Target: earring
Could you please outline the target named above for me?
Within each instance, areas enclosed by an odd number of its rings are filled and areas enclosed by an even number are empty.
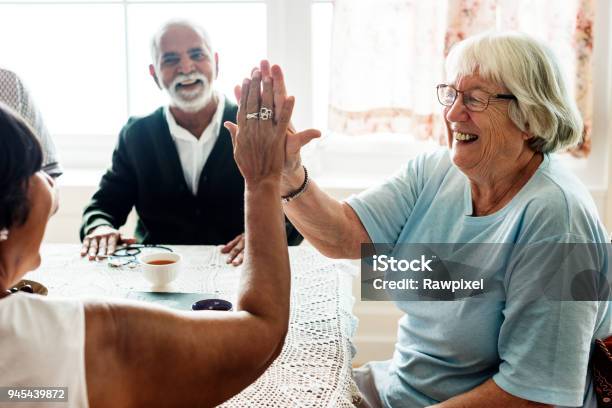
[[[9,235],[9,230],[5,228],[0,230],[0,242],[3,241],[7,240]]]

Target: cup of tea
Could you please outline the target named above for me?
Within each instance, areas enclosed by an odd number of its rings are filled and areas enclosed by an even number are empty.
[[[156,253],[147,253],[140,256],[139,259],[143,275],[146,279],[156,287],[164,286],[170,283],[176,279],[179,273],[182,259],[181,255],[173,252],[160,252]]]

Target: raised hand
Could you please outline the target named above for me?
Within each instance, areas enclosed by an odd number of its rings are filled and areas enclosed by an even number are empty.
[[[291,124],[289,123],[285,149],[285,162],[283,166],[283,184],[287,186],[282,189],[283,194],[293,188],[299,187],[304,177],[301,165],[301,158],[300,154],[301,148],[315,138],[320,137],[321,133],[315,129],[308,129],[301,132],[296,132]],[[270,66],[268,60],[263,60],[260,64],[260,70],[261,74],[264,79],[268,76],[272,77],[273,82],[275,119],[278,121],[278,116],[282,109],[283,104],[286,99],[286,88],[282,69],[277,65]],[[240,101],[243,90],[241,86],[235,86],[234,91],[237,100]],[[255,67],[252,72],[257,71]]]
[[[229,121],[225,123],[226,128],[230,131],[234,148],[234,158],[247,184],[253,185],[268,180],[279,183],[285,162],[285,146],[287,131],[294,103],[294,97],[286,97],[279,99],[280,113],[274,103],[274,93],[272,77],[268,76],[262,79],[261,71],[255,70],[252,74],[251,79],[244,79],[240,94],[240,106],[237,118],[237,126]],[[269,117],[263,115],[264,108],[276,112]],[[260,90],[263,82],[263,92]]]

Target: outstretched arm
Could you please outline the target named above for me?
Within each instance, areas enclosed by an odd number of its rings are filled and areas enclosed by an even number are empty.
[[[272,121],[246,120],[245,113],[259,111],[260,99],[266,107],[272,97],[272,85],[269,79],[263,82],[264,94],[260,97],[261,75],[257,71],[251,80],[245,80],[237,127],[231,128],[236,161],[245,178],[246,256],[236,312],[206,312],[178,313],[162,308],[153,308],[138,304],[89,303],[86,307],[86,366],[89,400],[92,407],[124,406],[129,407],[215,406],[233,396],[258,378],[279,354],[288,328],[290,281],[289,263],[283,216],[278,197],[280,193],[280,174],[284,157],[285,132],[293,106],[293,99],[287,100],[277,124]]]
[[[324,255],[333,258],[358,259],[361,255],[361,244],[371,242],[370,238],[359,218],[350,206],[333,198],[319,188],[314,180],[310,180],[306,191],[297,198],[283,205],[286,216],[308,241]],[[281,194],[286,195],[302,186],[305,175],[301,163],[292,175],[286,174],[283,178],[284,189],[281,190]]]
[[[535,402],[520,398],[508,393],[502,389],[491,379],[463,394],[461,394],[441,403],[427,408],[486,408],[496,406],[496,407],[519,408],[551,408],[552,405]]]

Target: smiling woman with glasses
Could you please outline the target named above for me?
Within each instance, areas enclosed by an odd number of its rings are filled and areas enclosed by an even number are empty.
[[[453,244],[463,251],[482,249],[483,242],[539,249],[544,242],[556,248],[567,243],[607,243],[607,234],[586,187],[551,154],[581,142],[583,123],[561,75],[556,58],[544,44],[519,33],[488,33],[458,42],[447,56],[445,81],[436,89],[446,127],[447,148],[418,156],[382,185],[375,186],[340,203],[320,190],[302,167],[298,148],[308,141],[298,137],[289,138],[281,194],[298,197],[284,206],[285,213],[310,243],[328,257],[360,259],[362,243],[374,243],[397,250],[404,244]],[[494,252],[465,254],[454,265],[471,262],[480,270],[491,262],[500,263],[493,273],[502,296],[498,298],[485,288],[476,299],[466,298],[449,302],[395,299],[405,315],[399,322],[398,337],[392,361],[373,362],[354,371],[354,377],[363,397],[359,407],[490,407],[595,406],[588,364],[593,339],[606,337],[612,329],[608,302],[574,302],[544,301],[541,295],[528,303],[529,291],[541,289],[537,284],[545,270],[559,264],[554,251],[535,251],[534,257],[514,252],[510,258]],[[596,271],[606,273],[607,253],[602,253]],[[448,274],[455,277],[461,274],[450,264]]]

